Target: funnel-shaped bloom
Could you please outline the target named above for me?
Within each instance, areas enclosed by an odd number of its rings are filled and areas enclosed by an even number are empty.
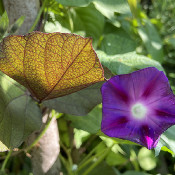
[[[111,137],[115,137],[132,141],[142,145],[150,149],[154,148],[157,144],[158,141],[161,134],[171,126],[175,124],[175,97],[172,92],[167,78],[163,72],[158,70],[153,67],[149,67],[129,74],[119,75],[113,77],[105,83],[103,85],[101,89],[102,95],[103,111],[103,115],[101,127],[103,133]]]

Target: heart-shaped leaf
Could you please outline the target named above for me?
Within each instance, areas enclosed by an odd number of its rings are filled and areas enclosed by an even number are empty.
[[[17,147],[24,141],[29,134],[36,130],[39,130],[42,122],[41,121],[41,112],[38,106],[32,98],[27,95],[26,94],[26,89],[10,78],[4,74],[3,75],[0,71],[0,152],[3,151],[7,150],[8,148],[12,148]]]
[[[101,98],[101,94],[100,89],[103,82],[99,82],[87,88],[81,90],[77,92],[58,98],[44,101],[43,104],[51,109],[54,109],[58,111],[59,112],[74,115],[83,116],[88,114],[96,105],[101,103],[102,102]]]
[[[77,91],[90,85],[100,81],[104,81],[103,70],[95,52],[92,47],[92,39],[88,38],[84,38],[80,36],[72,34],[56,33],[51,33],[49,34],[37,32],[33,32],[23,36],[11,36],[4,38],[1,44],[0,50],[0,70],[27,88],[28,88],[32,95],[37,98],[40,102],[44,100],[50,99],[66,95]]]

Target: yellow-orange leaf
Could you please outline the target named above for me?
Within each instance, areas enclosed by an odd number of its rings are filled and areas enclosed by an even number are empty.
[[[34,96],[41,101],[66,95],[72,93],[88,86],[94,83],[104,80],[103,70],[95,52],[92,47],[92,40],[89,38],[84,38],[80,36],[72,34],[58,33],[52,33],[48,34],[39,32],[33,32],[23,36],[11,36],[4,38],[1,44],[0,51],[0,70],[27,88],[31,93]]]

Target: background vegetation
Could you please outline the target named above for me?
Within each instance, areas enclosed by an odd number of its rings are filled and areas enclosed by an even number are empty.
[[[54,32],[75,33],[85,37],[93,37],[93,46],[105,70],[106,79],[117,74],[129,73],[135,70],[151,66],[155,66],[160,70],[164,70],[169,79],[173,92],[175,89],[175,0],[145,0],[138,2],[135,0],[81,0],[42,0],[42,12],[38,18],[40,22],[39,30],[45,32]],[[100,131],[100,126],[102,114],[101,110],[102,108],[101,104],[97,105],[94,109],[85,116],[70,115],[66,113],[75,113],[71,107],[66,107],[67,112],[63,113],[57,113],[65,111],[65,109],[59,108],[51,102],[44,105],[56,108],[52,112],[57,118],[59,128],[61,152],[59,157],[61,161],[61,170],[64,175],[69,174],[88,175],[135,175],[158,174],[174,174],[175,170],[174,168],[175,162],[174,156],[175,152],[175,128],[174,126],[169,129],[162,135],[158,145],[155,150],[150,150],[127,141],[105,137]],[[7,159],[8,152],[0,152],[0,163],[2,174],[17,175],[32,175],[30,154],[21,151]],[[22,24],[24,17],[19,18],[13,26],[8,26],[8,15],[4,10],[2,0],[0,6],[0,39],[11,34],[15,33]],[[19,150],[24,148],[26,144],[22,144],[19,148]],[[37,27],[34,25],[30,31]]]

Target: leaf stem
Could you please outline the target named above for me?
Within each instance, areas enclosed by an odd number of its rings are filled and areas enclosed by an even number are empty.
[[[94,158],[99,157],[97,161],[91,166],[90,167],[87,171],[88,171],[88,173],[104,159],[113,146],[114,144],[113,145],[106,149],[106,148],[101,151],[97,154],[91,157],[86,161],[83,160],[83,164],[82,162],[78,168],[77,172],[78,172],[91,162]],[[96,148],[91,151],[94,151],[89,153],[89,155],[87,157],[91,156],[92,153],[93,153],[98,146],[101,146],[99,145],[102,143],[104,142],[102,142],[98,145],[97,146],[97,147],[94,147]],[[86,175],[85,173],[82,175]],[[86,159],[88,158],[84,158]],[[100,156],[101,155],[103,156]]]
[[[72,170],[70,168],[69,164],[64,157],[60,154],[59,157],[62,162],[67,170],[68,174],[71,175],[72,174]]]
[[[81,165],[85,163],[83,162],[85,162],[90,158],[88,157],[92,157],[91,156],[95,151],[95,150],[103,144],[103,141],[99,143],[96,147],[92,149],[86,157],[80,162],[79,166],[81,166]]]
[[[54,116],[55,115],[51,115],[51,117],[48,116],[48,120],[44,128],[41,132],[39,136],[34,140],[34,142],[25,149],[25,152],[29,152],[39,141],[43,136],[47,130],[50,125],[52,120]]]
[[[74,26],[72,17],[71,12],[71,8],[69,8],[68,11],[69,23],[71,32],[72,34],[74,30]]]
[[[103,161],[106,156],[110,151],[113,145],[112,146],[108,148],[104,151],[103,152],[96,162],[91,165],[82,175],[87,175],[98,165]]]
[[[6,171],[5,170],[6,165],[11,155],[13,150],[11,149],[10,149],[4,161],[3,162],[1,169],[2,172]]]
[[[104,77],[104,80],[107,81],[109,80]]]
[[[61,141],[60,139],[60,146],[62,147],[66,154],[68,158],[68,162],[69,162],[71,169],[73,165],[73,162],[71,158],[71,155],[70,150],[67,149]]]
[[[36,18],[32,26],[29,30],[29,32],[32,32],[35,28],[39,21],[42,13],[46,5],[47,0],[44,0],[43,4],[42,5]]]

